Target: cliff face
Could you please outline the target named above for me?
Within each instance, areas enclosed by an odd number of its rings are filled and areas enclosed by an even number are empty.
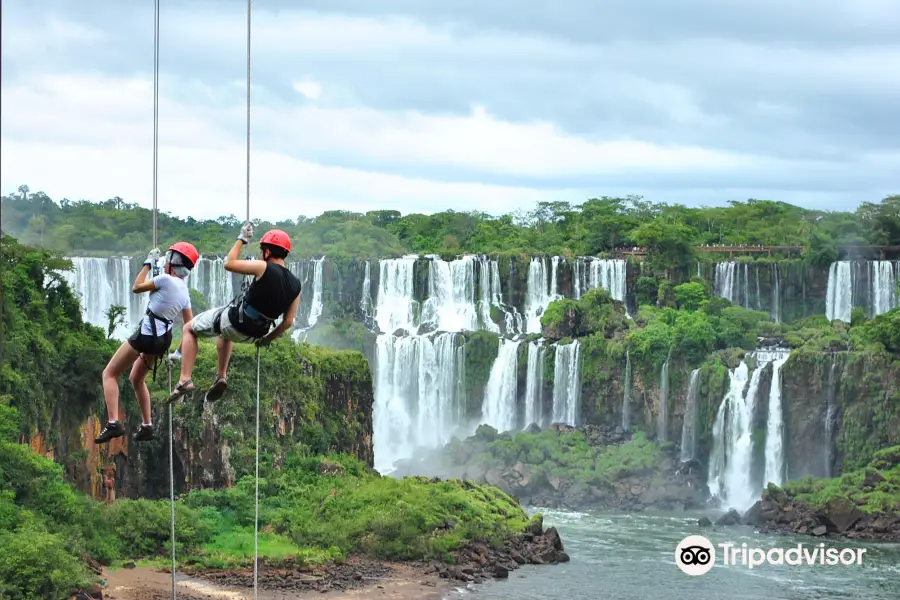
[[[285,345],[261,353],[261,460],[278,465],[293,448],[300,447],[316,453],[345,452],[373,465],[372,428],[373,388],[369,365],[360,353],[348,351],[336,352],[304,345]],[[213,404],[202,404],[208,376],[215,372],[215,354],[213,346],[204,343],[195,370],[195,384],[200,389],[191,400],[190,395],[174,406],[174,456],[175,490],[178,495],[190,489],[231,486],[240,476],[254,471],[256,364],[255,349],[236,345],[229,370],[229,389],[225,397]],[[156,439],[138,444],[126,436],[100,446],[93,443],[106,415],[98,405],[96,412],[80,423],[61,417],[53,425],[55,442],[48,442],[48,435],[38,432],[32,438],[32,448],[44,455],[61,457],[69,480],[95,498],[102,498],[104,473],[114,472],[117,497],[160,497],[168,495],[168,415],[161,401],[167,395],[165,366],[160,367],[157,384],[151,386]],[[120,400],[127,415],[125,423],[130,432],[140,423],[133,396],[124,380]]]
[[[807,476],[825,477],[864,466],[879,449],[900,443],[900,362],[891,363],[882,355],[864,352],[810,353],[795,352],[783,370],[786,454],[789,480]]]

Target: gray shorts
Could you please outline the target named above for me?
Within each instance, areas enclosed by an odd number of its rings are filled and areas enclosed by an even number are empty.
[[[194,316],[191,322],[191,328],[197,336],[204,338],[221,336],[223,339],[239,343],[255,341],[255,338],[246,335],[235,330],[229,319],[229,306],[219,308],[210,309]],[[221,312],[220,321],[220,333],[216,333],[214,324],[216,317]]]

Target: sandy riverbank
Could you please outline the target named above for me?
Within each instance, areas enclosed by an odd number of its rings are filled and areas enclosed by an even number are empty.
[[[341,566],[308,573],[280,570],[261,570],[259,577],[259,600],[304,600],[308,598],[320,598],[328,600],[354,600],[362,598],[372,598],[388,600],[440,600],[442,593],[450,589],[452,584],[434,574],[424,574],[424,566],[373,562],[355,559]],[[189,576],[179,573],[176,580],[178,598],[184,600],[249,600],[253,598],[252,571],[207,571]],[[138,567],[105,572],[104,600],[169,600],[171,596],[171,575],[163,570],[147,567]]]

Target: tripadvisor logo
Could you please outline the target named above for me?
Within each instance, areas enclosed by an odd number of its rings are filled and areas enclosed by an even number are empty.
[[[715,549],[712,543],[703,536],[692,535],[683,539],[676,547],[675,558],[677,566],[685,573],[692,576],[697,576],[705,574],[715,565],[716,560]]]
[[[716,548],[718,546],[722,564],[732,566],[745,566],[751,569],[767,563],[773,565],[839,565],[862,565],[862,556],[867,550],[863,548],[826,548],[824,542],[810,547],[800,543],[790,548],[774,548],[766,549],[750,547],[745,543],[738,546],[731,542],[721,543],[715,546],[704,536],[692,535],[683,539],[676,547],[675,556],[676,565],[685,573],[692,576],[704,575],[716,564],[717,556]]]

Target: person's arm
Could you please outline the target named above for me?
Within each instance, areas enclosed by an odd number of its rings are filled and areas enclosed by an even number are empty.
[[[154,279],[147,280],[147,276],[150,270],[150,265],[145,264],[134,282],[132,289],[132,293],[137,294],[152,291],[156,289]]]
[[[155,279],[146,280],[148,274],[152,266],[156,264],[159,258],[159,250],[155,248],[149,252],[142,269],[138,275],[132,287],[132,293],[137,294],[156,290]]]
[[[245,243],[243,240],[239,239],[235,243],[224,260],[224,267],[226,271],[248,275],[252,275],[258,278],[262,277],[266,269],[267,263],[264,261],[255,259],[247,260],[242,260],[238,258],[241,250]]]
[[[283,314],[281,323],[261,340],[263,345],[267,345],[282,335],[293,326],[294,319],[299,306],[301,294],[298,294],[287,310]]]

